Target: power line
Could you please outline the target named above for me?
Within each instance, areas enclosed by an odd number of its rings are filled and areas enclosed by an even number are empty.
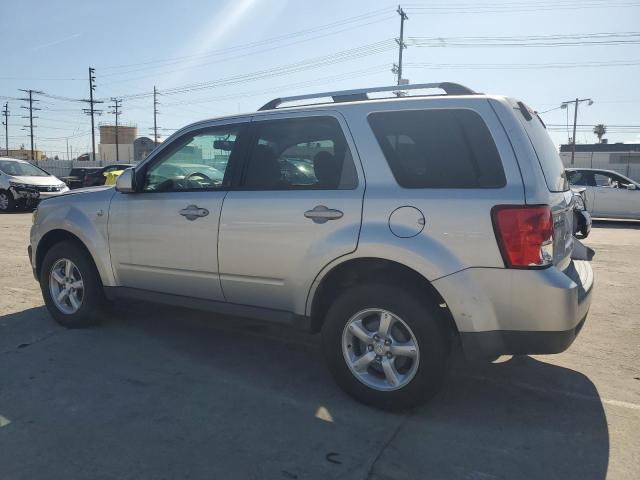
[[[320,68],[325,66],[357,59],[385,52],[395,48],[393,39],[384,40],[333,53],[333,54],[317,57],[246,74],[236,75],[215,80],[178,86],[163,90],[163,95],[172,95],[216,87],[233,85],[285,75]],[[135,99],[153,96],[153,91],[127,95],[119,95],[123,99]]]
[[[458,47],[462,48],[485,47],[546,47],[571,46],[618,45],[640,44],[640,32],[603,32],[601,33],[552,35],[518,36],[450,37],[410,37],[409,40],[412,45],[419,47],[444,48]]]
[[[558,69],[581,68],[621,67],[628,66],[636,66],[640,65],[640,60],[621,60],[619,61],[598,61],[576,62],[541,63],[521,64],[508,63],[502,64],[451,64],[431,63],[421,62],[405,63],[405,68],[451,69],[470,70],[508,70],[531,69]]]
[[[562,10],[612,8],[621,8],[636,7],[640,6],[639,2],[608,1],[600,2],[587,0],[583,2],[519,2],[493,3],[439,4],[441,5],[433,4],[428,6],[417,4],[407,5],[407,9],[412,15],[426,14],[433,15],[493,13],[533,13]]]
[[[109,70],[158,64],[171,65],[177,63],[210,57],[228,53],[232,53],[256,47],[261,47],[292,38],[303,36],[330,29],[346,25],[363,21],[368,21],[373,18],[382,16],[387,17],[391,15],[389,9],[385,8],[381,8],[367,13],[350,17],[323,25],[311,28],[277,36],[266,39],[225,48],[212,50],[201,54],[189,55],[127,64],[100,67],[104,70]],[[385,18],[380,18],[379,22],[387,19]],[[350,31],[355,27],[351,26],[348,30]],[[103,76],[109,76],[114,74],[107,74]]]

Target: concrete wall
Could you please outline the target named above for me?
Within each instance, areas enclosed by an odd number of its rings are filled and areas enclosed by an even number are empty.
[[[611,170],[618,172],[636,181],[640,181],[640,152],[576,152],[573,165],[571,162],[571,152],[561,152],[560,156],[566,168],[595,168]]]

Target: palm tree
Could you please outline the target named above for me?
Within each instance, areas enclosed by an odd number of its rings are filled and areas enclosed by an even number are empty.
[[[605,125],[603,124],[599,124],[594,127],[593,132],[598,138],[598,143],[602,143],[602,138],[606,133],[607,130]]]

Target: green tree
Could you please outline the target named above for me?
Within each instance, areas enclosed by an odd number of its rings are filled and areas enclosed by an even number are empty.
[[[607,130],[605,125],[603,124],[599,124],[594,127],[593,132],[598,138],[598,143],[602,143],[602,138],[606,133]]]

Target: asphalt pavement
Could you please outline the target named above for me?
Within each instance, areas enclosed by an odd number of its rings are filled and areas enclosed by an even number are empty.
[[[566,353],[548,356],[501,358],[495,363],[469,362],[457,355],[444,390],[428,405],[404,414],[385,413],[356,403],[335,386],[323,363],[318,337],[246,320],[133,302],[117,305],[106,322],[90,330],[67,330],[57,325],[46,312],[38,286],[31,273],[26,252],[31,217],[27,212],[0,216],[0,480],[77,479],[449,479],[640,479],[640,223],[598,223],[585,243],[597,251],[593,264],[597,284],[591,312],[578,339]]]

